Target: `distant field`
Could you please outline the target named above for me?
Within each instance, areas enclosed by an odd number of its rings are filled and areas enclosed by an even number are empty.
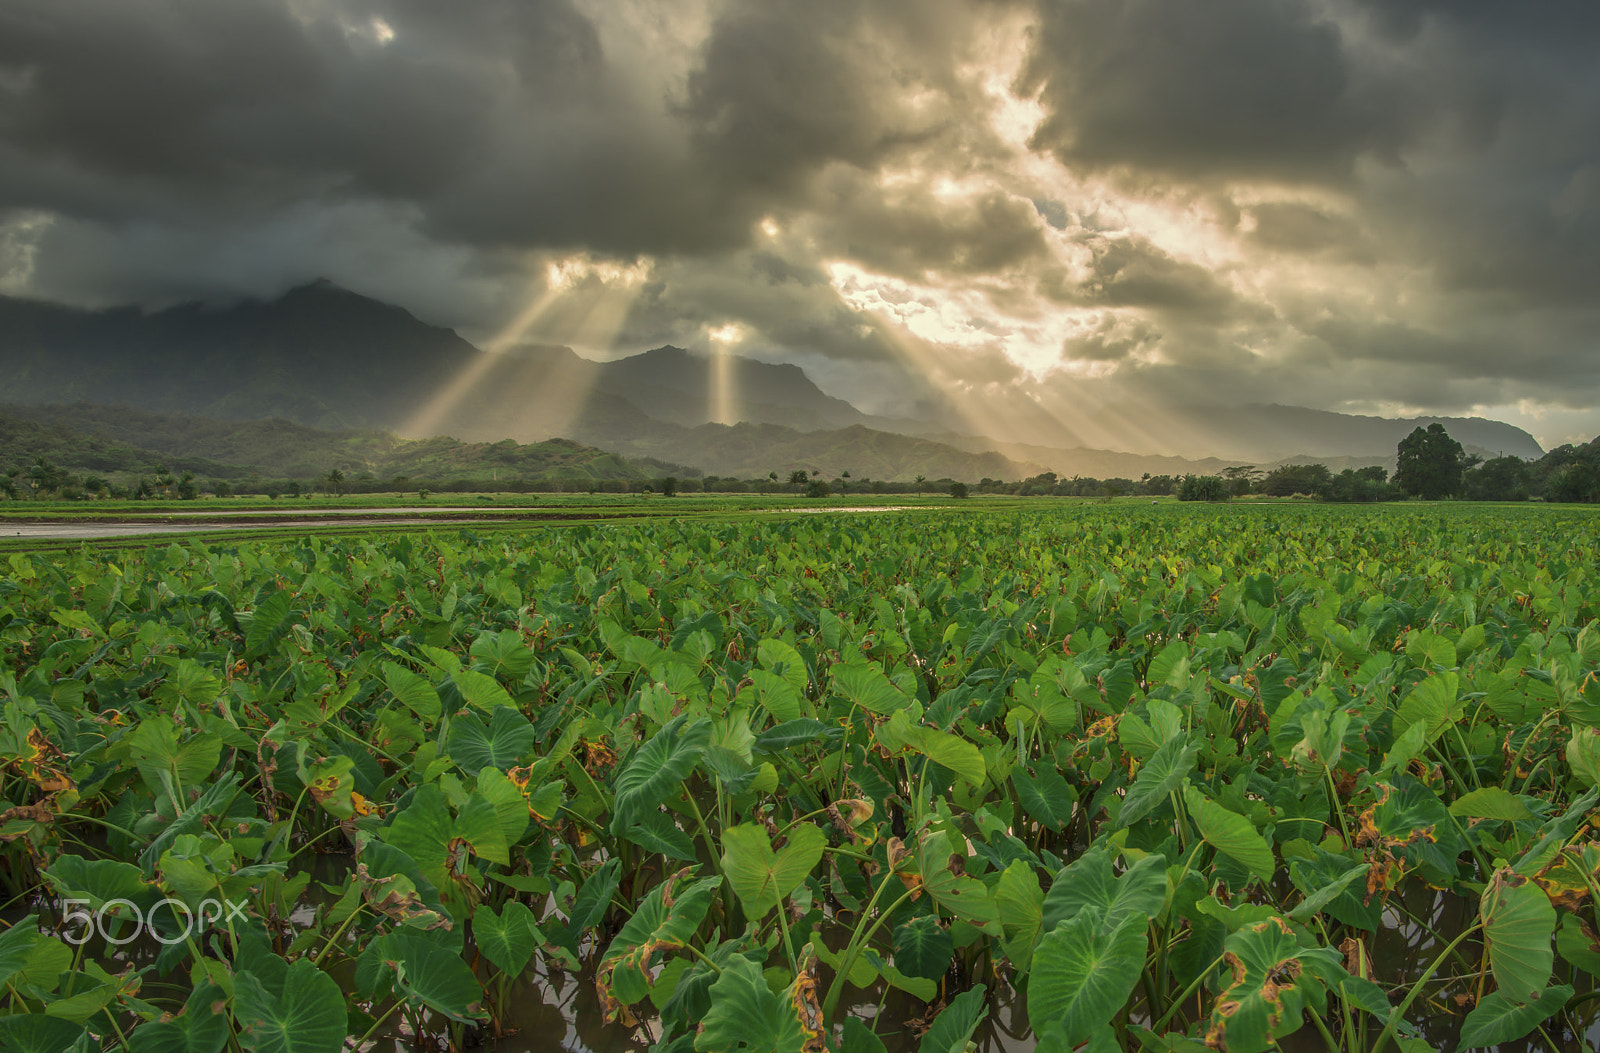
[[[976,499],[902,512],[853,511],[851,498],[539,498],[514,507],[608,520],[430,524],[407,534],[378,522],[279,528],[265,541],[235,534],[0,552],[0,881],[23,923],[0,935],[1,1006],[62,1041],[214,1051],[230,1032],[266,1028],[392,1040],[396,1050],[481,1041],[506,1053],[549,1049],[551,1033],[610,1049],[847,1049],[1073,1048],[1262,1051],[1278,1036],[1292,1049],[1574,1048],[1600,1038],[1600,953],[1595,950],[1600,764],[1600,540],[1590,508]]]

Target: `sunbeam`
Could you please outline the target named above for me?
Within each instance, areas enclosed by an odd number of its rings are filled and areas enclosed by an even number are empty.
[[[711,356],[709,401],[714,422],[729,425],[737,423],[735,382],[730,346],[743,338],[744,329],[736,323],[728,323],[709,331]]]
[[[549,285],[523,308],[511,322],[485,344],[484,351],[422,408],[400,430],[404,436],[426,437],[438,434],[444,423],[496,364],[504,361],[502,352],[519,341],[560,296],[560,286]]]

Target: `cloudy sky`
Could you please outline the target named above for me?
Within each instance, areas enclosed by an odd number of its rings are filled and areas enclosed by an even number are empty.
[[[1384,415],[1480,413],[1525,426],[1547,446],[1600,434],[1600,5],[1588,0],[1513,4],[1486,0],[462,0],[6,0],[0,7],[0,292],[88,305],[272,295],[322,275],[498,349],[548,341],[600,358],[670,343],[800,363],[831,392],[883,413],[956,398],[983,423],[1023,397],[1066,420],[1100,406],[1267,401]]]

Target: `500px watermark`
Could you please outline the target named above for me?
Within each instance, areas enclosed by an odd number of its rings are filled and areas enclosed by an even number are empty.
[[[63,932],[61,938],[71,945],[83,945],[97,933],[108,943],[119,946],[132,942],[148,930],[151,937],[162,944],[171,945],[184,942],[195,932],[196,924],[203,933],[212,923],[236,919],[245,920],[244,903],[232,900],[203,899],[193,911],[184,901],[171,898],[162,899],[145,911],[128,899],[118,898],[107,901],[93,913],[83,908],[92,901],[85,899],[65,899],[62,904],[67,909],[63,919],[66,924],[81,920],[83,927],[75,933],[70,931]],[[168,909],[175,924],[182,913],[183,919],[182,932],[175,936],[164,936],[154,925],[157,912],[164,907]],[[132,931],[119,937],[108,931],[107,916],[113,921],[133,921]],[[126,907],[126,911],[113,909]]]

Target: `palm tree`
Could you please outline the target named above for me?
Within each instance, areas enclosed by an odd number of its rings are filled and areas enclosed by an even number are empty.
[[[918,474],[914,480],[918,493],[924,492],[923,491],[924,484],[926,480],[926,475]]]

